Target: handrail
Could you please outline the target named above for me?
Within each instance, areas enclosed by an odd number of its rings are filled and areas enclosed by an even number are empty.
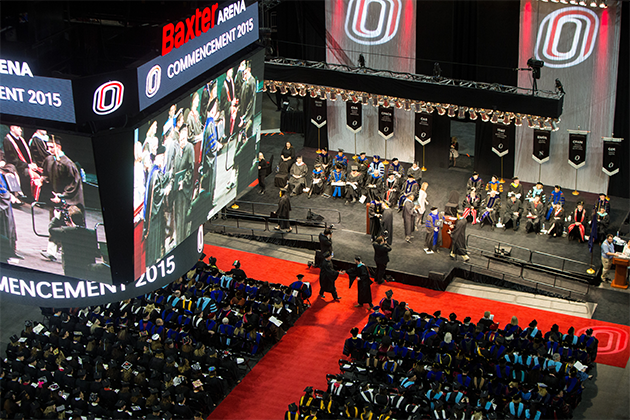
[[[292,209],[305,209],[311,211],[315,210],[315,212],[333,212],[337,213],[337,223],[341,223],[341,211],[334,209],[322,208],[318,208],[298,206],[291,205]],[[268,203],[256,202],[241,200],[236,200],[235,203],[240,205],[241,204],[251,204],[251,214],[255,216],[255,205],[259,205],[277,207],[277,203]],[[225,209],[227,211],[231,210],[228,205]]]
[[[209,223],[215,226],[223,228],[223,233],[226,233],[227,228],[234,229],[238,229],[242,230],[251,231],[252,236],[256,236],[254,232],[264,232],[277,233],[281,234],[284,240],[285,235],[289,235],[296,236],[296,234],[299,238],[306,237],[310,237],[310,242],[319,242],[319,238],[315,239],[315,235],[319,235],[320,234],[299,233],[296,228],[295,232],[287,232],[282,230],[278,231],[271,231],[268,226],[267,222],[264,229],[248,228],[244,227],[240,227],[237,222],[237,226],[226,225],[222,224],[213,223],[212,220],[209,220],[205,223]]]
[[[35,222],[35,218],[34,211],[35,207],[37,207],[44,208],[47,204],[44,202],[33,202],[31,206],[32,225],[34,234],[39,237],[49,237],[49,235],[43,235],[38,233],[36,229]]]

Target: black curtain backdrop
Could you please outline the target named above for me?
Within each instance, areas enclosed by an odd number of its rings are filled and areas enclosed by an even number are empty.
[[[450,118],[446,116],[440,116],[435,112],[431,115],[433,116],[432,139],[430,143],[425,146],[425,165],[429,171],[432,168],[447,168],[449,161],[450,137]],[[415,159],[421,167],[423,165],[422,158],[422,145],[418,142],[414,140],[415,150]]]
[[[630,198],[630,160],[630,120],[628,117],[630,114],[630,82],[629,61],[626,52],[630,50],[630,33],[629,29],[630,23],[629,17],[630,9],[630,4],[625,1],[622,6],[620,45],[619,49],[620,55],[617,80],[617,93],[615,110],[614,131],[615,137],[620,137],[625,139],[620,146],[619,152],[620,160],[620,172],[610,178],[608,194],[612,196]]]
[[[476,132],[475,151],[474,170],[480,173],[487,174],[494,174],[501,178],[501,158],[492,151],[493,124],[489,122],[485,123],[478,120],[476,123]],[[511,179],[514,175],[514,167],[515,149],[514,145],[515,129],[514,125],[508,125],[507,130],[509,149],[509,153],[503,156],[503,175],[504,179]]]
[[[274,56],[297,58],[316,61],[326,61],[325,36],[326,31],[324,2],[314,1],[284,1],[271,10],[276,13],[277,32],[272,35],[272,39],[276,41],[277,49],[274,53]]]

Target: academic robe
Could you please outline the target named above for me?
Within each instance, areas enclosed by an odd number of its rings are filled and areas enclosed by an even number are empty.
[[[146,239],[146,267],[151,265],[162,257],[162,249],[164,245],[165,239],[166,222],[163,210],[166,195],[164,190],[170,182],[170,177],[164,174],[158,166],[154,166],[149,173],[145,195],[144,235]]]
[[[412,201],[406,198],[403,204],[403,211],[402,218],[403,216],[404,227],[405,239],[407,239],[412,235],[415,225],[415,220],[414,205]]]
[[[482,216],[481,214],[480,221],[482,227],[484,223],[488,223],[492,226],[496,225],[498,215],[500,211],[500,198],[498,194],[493,197],[489,195],[484,201],[481,206]]]
[[[549,220],[551,216],[554,211],[553,206],[557,204],[561,204],[563,207],[565,202],[565,198],[563,192],[561,191],[556,192],[555,190],[551,192],[550,197],[549,208],[547,212],[546,219]]]
[[[40,137],[35,132],[29,142],[29,148],[33,162],[37,164],[40,167],[42,167],[44,161],[47,157],[51,155],[47,143],[48,139]]]
[[[181,190],[178,182],[172,187],[175,191],[174,214],[175,212],[175,230],[177,243],[183,241],[190,233],[187,228],[188,216],[191,207],[193,184],[194,156],[194,149],[192,143],[186,142],[184,148],[176,155],[175,166],[175,174],[178,174],[178,178],[174,181],[181,181]],[[179,179],[180,174],[184,174]]]
[[[362,189],[364,176],[363,173],[357,171],[356,173],[351,172],[347,174],[346,181],[346,199],[355,201],[359,199],[362,195]]]
[[[412,175],[415,180],[420,184],[422,180],[422,170],[420,167],[414,168],[413,166],[409,168],[408,167],[406,174],[408,175]]]
[[[11,201],[11,194],[8,190],[4,177],[0,174],[0,261],[5,262],[7,258],[12,257],[16,248],[17,234]]]
[[[322,254],[322,255],[327,252],[332,254],[333,250],[332,239],[330,238],[322,232],[321,232],[318,237],[320,246],[320,250]]]
[[[381,218],[384,210],[382,204],[373,200],[369,203],[368,213],[370,220],[370,231],[372,239],[373,240],[381,234]]]
[[[510,192],[517,196],[518,200],[522,202],[524,201],[525,197],[523,190],[523,185],[519,183],[518,185],[511,183],[508,187],[507,193],[509,194]]]
[[[323,192],[326,184],[326,177],[324,169],[313,169],[311,176],[311,184],[309,194],[309,198],[313,194],[319,195]]]
[[[280,199],[278,204],[278,208],[276,212],[280,227],[280,228],[285,229],[289,229],[290,227],[289,217],[290,217],[291,206],[289,196],[285,194]]]
[[[470,177],[467,182],[467,193],[471,193],[469,192],[474,188],[478,196],[481,191],[483,186],[483,180],[479,177],[478,176],[476,180],[472,177]]]
[[[345,173],[342,171],[335,171],[337,170],[331,172],[328,180],[329,182],[327,186],[328,194],[333,197],[337,197],[341,198],[344,196],[345,182]],[[332,185],[333,182],[338,183],[344,183],[344,186],[338,185]]]
[[[435,214],[431,212],[426,218],[425,227],[427,233],[425,239],[425,248],[435,251],[437,247],[439,240],[439,231],[440,223],[439,225],[440,218],[439,214]]]
[[[528,217],[526,225],[526,232],[528,233],[532,232],[537,233],[541,230],[541,223],[545,213],[545,205],[540,201],[536,207],[533,201],[528,203],[527,212],[527,216],[531,215],[532,217]]]
[[[507,200],[507,202],[501,216],[503,225],[507,227],[509,221],[511,222],[514,230],[517,230],[520,218],[522,214],[523,209],[521,201],[517,199],[513,202],[511,198]],[[518,215],[513,214],[517,211]]]
[[[338,164],[340,164],[343,168],[344,171],[346,169],[348,164],[348,160],[346,156],[342,154],[341,156],[338,154],[333,157],[332,165],[335,166]]]
[[[395,207],[398,203],[398,196],[400,191],[399,180],[398,178],[394,176],[393,179],[388,177],[385,181],[384,194],[383,200],[391,207]],[[404,197],[402,200],[404,201]]]
[[[419,186],[415,179],[407,179],[403,184],[401,188],[402,193],[398,203],[399,206],[403,205],[404,200],[411,194],[414,196],[414,199],[418,197]]]
[[[597,213],[595,215],[591,220],[591,224],[594,220],[598,224],[597,228],[598,236],[597,241],[601,244],[606,238],[608,227],[610,223],[610,218],[609,214],[602,215]]]
[[[26,141],[21,137],[16,138],[9,132],[5,137],[3,143],[4,159],[6,163],[13,166],[17,172],[22,186],[22,191],[26,194],[33,193],[34,198],[38,198],[39,192],[38,188],[32,184],[28,164],[34,163]]]
[[[265,178],[269,175],[270,171],[270,166],[269,162],[264,159],[258,161],[258,181],[260,189],[260,190],[264,192],[266,187],[265,182]]]
[[[564,209],[562,208],[558,209],[552,208],[552,213],[550,219],[552,223],[548,231],[548,235],[556,237],[562,237],[563,233],[564,225]]]
[[[462,204],[463,210],[463,217],[467,219],[470,217],[472,218],[472,223],[473,225],[477,223],[477,215],[481,202],[480,198],[477,194],[474,198],[469,194],[465,198]]]
[[[543,189],[537,189],[534,185],[528,192],[526,197],[527,201],[532,202],[535,197],[538,196],[540,197],[540,201],[541,203],[546,205],[546,196]]]
[[[585,242],[585,230],[588,219],[585,208],[580,211],[577,207],[573,213],[573,223],[568,226],[568,236],[569,240],[574,239],[578,240],[581,243]]]
[[[328,292],[332,294],[335,299],[337,296],[335,282],[339,274],[333,267],[332,261],[324,259],[320,267],[319,282],[320,280],[320,291],[319,293],[322,297],[325,292]]]
[[[370,279],[369,272],[367,268],[363,263],[360,263],[355,266],[345,271],[349,277],[349,288],[351,288],[354,281],[358,278],[358,303],[361,304],[372,304],[372,298],[370,285],[372,284],[372,280]]]
[[[382,176],[377,176],[379,174],[375,173],[371,175],[368,175],[366,183],[366,194],[369,200],[373,200],[378,197],[381,198],[383,192],[384,184]]]
[[[466,246],[466,228],[468,223],[466,218],[459,218],[456,223],[454,227],[451,232],[451,236],[452,244],[451,252],[456,255],[467,255]]]
[[[391,172],[395,174],[396,178],[400,178],[404,176],[405,172],[404,168],[401,163],[395,164],[391,163],[388,167],[387,174],[388,176]]]
[[[394,213],[393,209],[389,208],[385,208],[382,213],[381,221],[382,234],[384,235],[387,231],[387,236],[386,240],[387,244],[391,245],[393,236],[393,217]]]
[[[58,194],[59,198],[64,199],[68,205],[75,205],[83,211],[85,207],[81,174],[76,166],[65,154],[61,154],[58,158],[53,155],[47,157],[43,166],[43,174],[45,181],[49,183],[53,191]],[[42,197],[48,200],[53,197]]]
[[[288,179],[289,189],[293,195],[301,194],[306,186],[306,176],[308,172],[308,168],[306,164],[302,162],[301,166],[296,162],[291,166]]]
[[[318,154],[313,165],[320,164],[322,167],[323,172],[327,175],[329,171],[330,165],[330,159],[327,153],[321,153],[319,154]]]

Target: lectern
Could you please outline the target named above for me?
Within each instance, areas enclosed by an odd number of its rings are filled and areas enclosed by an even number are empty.
[[[628,266],[630,263],[630,259],[627,258],[613,257],[613,263],[616,266],[615,271],[615,276],[613,281],[611,287],[626,289],[628,288],[627,275],[628,270]]]

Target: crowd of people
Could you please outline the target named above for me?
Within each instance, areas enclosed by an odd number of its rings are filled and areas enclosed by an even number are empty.
[[[244,373],[238,366],[278,341],[308,305],[309,286],[298,278],[290,287],[249,279],[236,260],[231,271],[223,272],[216,267],[216,259],[211,257],[208,265],[201,261],[184,276],[172,283],[142,297],[80,309],[47,310],[44,323],[27,321],[21,335],[12,335],[0,373],[2,407],[0,418],[67,419],[96,418],[199,419],[206,418],[216,404],[239,382]]]
[[[364,329],[353,328],[343,347],[344,359],[339,360],[340,372],[327,375],[328,389],[319,391],[307,386],[300,401],[289,406],[285,419],[426,419],[568,419],[579,402],[598,351],[598,341],[589,329],[579,336],[572,327],[563,333],[555,323],[549,331],[542,331],[533,319],[525,329],[521,327],[516,316],[502,327],[488,310],[476,324],[467,316],[461,322],[454,312],[445,319],[439,310],[433,314],[415,312],[404,302],[396,302],[390,289],[370,315]]]

